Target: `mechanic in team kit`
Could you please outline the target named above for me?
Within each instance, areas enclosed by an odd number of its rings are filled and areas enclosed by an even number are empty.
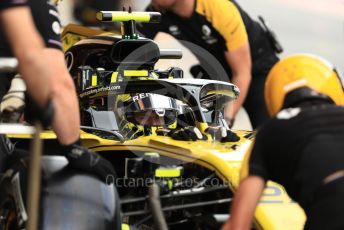
[[[45,0],[1,0],[0,5],[0,57],[17,57],[19,64],[19,71],[27,85],[28,93],[32,99],[28,100],[27,105],[27,109],[29,117],[36,117],[46,126],[51,125],[56,133],[61,146],[61,152],[65,153],[71,165],[75,168],[96,173],[100,177],[105,179],[108,174],[114,174],[114,171],[110,163],[96,154],[82,147],[79,135],[79,129],[80,123],[78,102],[74,85],[66,67],[60,41],[60,25],[59,16],[55,4]],[[2,135],[2,150],[9,150],[7,151],[1,151],[0,161],[5,161],[5,158],[13,152],[13,147],[6,137]],[[0,95],[2,98],[8,89],[11,80],[13,76],[9,74],[1,74],[0,81],[1,90]]]
[[[338,105],[344,105],[343,87],[336,71],[326,62],[318,57],[305,55],[293,55],[279,62],[272,70],[267,79],[265,90],[265,97],[268,110],[273,117],[260,128],[251,151],[243,162],[241,176],[242,180],[238,189],[231,207],[230,218],[222,229],[250,229],[255,209],[265,186],[266,181],[270,179],[283,185],[288,193],[305,211],[307,218],[305,229],[344,229],[344,204],[343,200],[344,188],[344,158],[343,154],[344,142],[344,108]]]
[[[235,116],[241,106],[245,108],[249,115],[252,125],[255,128],[268,118],[263,96],[265,79],[270,69],[278,60],[276,55],[270,38],[260,25],[251,19],[248,15],[235,1],[222,0],[152,0],[146,11],[160,11],[162,14],[162,21],[160,25],[152,24],[140,24],[138,28],[141,33],[150,38],[154,38],[159,31],[165,32],[172,35],[193,52],[200,62],[200,65],[191,68],[191,73],[196,77],[209,78],[219,80],[230,81],[239,87],[241,92],[239,98],[234,105],[233,109],[228,106],[225,112],[225,117],[228,122],[232,123]],[[195,45],[204,49],[210,53],[211,58],[195,47]],[[209,60],[215,57],[220,64],[220,67]]]

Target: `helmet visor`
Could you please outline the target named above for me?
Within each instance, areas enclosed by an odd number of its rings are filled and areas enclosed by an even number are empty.
[[[163,126],[169,125],[176,121],[178,109],[178,107],[175,99],[160,95],[147,93],[139,94],[132,97],[131,102],[126,108],[125,116],[128,121],[139,125],[152,126]]]
[[[175,110],[166,110],[162,109],[164,110],[149,110],[137,112],[133,112],[129,114],[127,114],[127,120],[136,124],[147,126],[167,126],[172,124],[176,121],[177,113]]]

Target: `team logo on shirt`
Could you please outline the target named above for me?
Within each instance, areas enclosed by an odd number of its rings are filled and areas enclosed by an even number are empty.
[[[61,31],[61,27],[59,22],[58,21],[54,21],[52,24],[52,30],[53,30],[55,34],[60,35]]]
[[[202,31],[205,36],[209,37],[211,34],[211,28],[210,30],[209,26],[205,25],[202,26]]]
[[[284,120],[288,120],[292,118],[297,116],[301,111],[301,109],[299,108],[287,108],[289,109],[285,109],[279,112],[276,117],[278,118],[276,119]]]
[[[169,28],[170,33],[175,36],[180,34],[180,30],[179,30],[178,26],[174,25],[171,25]]]
[[[207,25],[203,25],[202,28],[202,32],[204,36],[202,36],[202,39],[206,41],[206,43],[210,44],[210,45],[218,42],[218,39],[214,38],[216,37],[211,36],[212,32],[211,28]]]

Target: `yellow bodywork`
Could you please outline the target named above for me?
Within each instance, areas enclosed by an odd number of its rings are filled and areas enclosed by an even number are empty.
[[[235,191],[239,184],[241,163],[252,142],[252,136],[250,132],[242,131],[235,131],[241,138],[240,142],[228,143],[224,143],[214,142],[210,140],[206,141],[178,141],[174,140],[169,137],[157,136],[150,136],[142,137],[122,143],[117,141],[103,139],[97,136],[83,132],[81,132],[81,138],[84,145],[93,150],[99,152],[103,151],[119,151],[124,150],[146,152],[155,152],[162,155],[187,162],[193,162],[216,172],[218,176],[228,182],[230,188]],[[269,182],[255,213],[255,224],[257,229],[272,230],[294,230],[303,229],[304,223],[306,218],[304,213],[298,204],[292,201],[286,193],[283,187],[273,182]],[[47,131],[41,134],[42,139],[55,139],[56,137],[54,133],[50,131]],[[30,135],[13,135],[9,137],[24,139],[31,138]],[[115,152],[113,157],[117,157]]]
[[[98,29],[93,29],[86,27],[74,24],[68,24],[64,29],[61,35],[62,45],[64,53],[76,43],[79,41],[88,37],[104,35],[116,35],[116,33],[112,32],[108,32]]]

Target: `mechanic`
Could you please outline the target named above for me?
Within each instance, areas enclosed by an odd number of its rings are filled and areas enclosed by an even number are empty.
[[[15,56],[19,62],[19,72],[22,76],[27,86],[29,97],[27,104],[28,115],[37,118],[46,126],[51,124],[55,132],[62,147],[61,151],[65,153],[71,165],[75,168],[96,173],[100,178],[105,179],[108,174],[114,174],[114,171],[110,163],[96,154],[82,147],[79,135],[79,131],[80,121],[78,104],[74,85],[66,67],[60,41],[60,23],[58,13],[54,4],[46,0],[1,0],[0,5],[0,57],[11,57]],[[5,158],[13,152],[13,147],[8,139],[2,135],[0,161],[5,161]],[[13,76],[9,74],[1,74],[0,79],[0,93],[1,99],[7,91]]]
[[[283,185],[291,198],[299,203],[306,213],[307,219],[304,229],[344,229],[344,204],[343,200],[344,190],[344,159],[343,152],[344,144],[343,140],[344,136],[344,100],[343,87],[336,71],[329,64],[319,57],[307,55],[295,55],[286,58],[275,65],[268,76],[265,91],[265,97],[268,110],[272,118],[263,125],[258,132],[251,151],[247,154],[242,167],[241,176],[242,180],[238,189],[231,207],[230,218],[222,229],[251,229],[252,218],[256,207],[266,183],[270,179]]]
[[[278,59],[267,35],[259,24],[251,19],[248,15],[235,1],[221,0],[152,0],[146,11],[160,11],[162,14],[162,21],[160,25],[150,24],[142,24],[138,26],[139,31],[149,38],[154,38],[159,31],[165,32],[172,35],[193,52],[200,62],[200,65],[191,68],[191,72],[194,77],[211,78],[211,79],[229,81],[238,86],[241,92],[239,98],[234,105],[234,108],[227,106],[225,110],[225,117],[227,121],[231,125],[236,114],[242,105],[248,113],[253,127],[255,128],[268,118],[263,96],[265,79],[270,69],[278,60]],[[210,53],[211,58],[195,47],[195,45],[201,47]],[[220,64],[220,68],[209,61],[214,56]]]

